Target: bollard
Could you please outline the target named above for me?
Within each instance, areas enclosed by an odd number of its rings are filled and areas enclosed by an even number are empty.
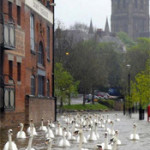
[[[150,105],[148,105],[147,110],[147,120],[149,123],[150,111]]]

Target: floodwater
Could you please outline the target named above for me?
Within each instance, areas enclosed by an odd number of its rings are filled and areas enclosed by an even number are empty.
[[[108,112],[103,114],[106,118],[106,114],[109,114],[109,118],[113,120],[116,113],[118,114],[118,118],[122,119],[121,120],[120,122],[115,122],[114,127],[114,129],[119,131],[119,139],[121,140],[122,144],[119,146],[118,146],[117,150],[150,150],[150,122],[147,122],[146,118],[146,114],[145,116],[145,120],[143,121],[139,121],[138,118],[138,114],[132,114],[132,118],[131,119],[127,116],[123,116],[122,112]],[[39,132],[39,127],[36,127],[38,134],[39,135],[34,137],[32,147],[36,149],[34,150],[47,150],[47,146],[45,144],[45,133],[40,131]],[[96,144],[99,144],[104,142],[104,134],[105,132],[103,128],[98,128],[98,133],[100,134],[100,138],[98,141],[92,142],[88,142],[87,144],[83,144],[83,148],[87,148],[90,150],[95,150],[94,148]],[[62,148],[58,147],[58,144],[61,138],[62,137],[55,137],[57,138],[53,140],[53,143],[52,150],[78,150],[78,143],[77,145],[76,141],[72,142],[69,143],[71,143],[71,147],[67,148]],[[24,140],[19,140],[15,138],[16,134],[18,129],[16,128],[14,129],[13,130],[13,141],[17,144],[18,150],[24,150],[27,148],[28,142],[28,138]],[[5,129],[0,132],[0,150],[4,150],[3,149],[4,144],[8,141],[7,134],[7,130]],[[136,123],[137,125],[137,133],[139,134],[140,138],[140,140],[138,141],[131,141],[129,138],[133,130],[133,123]],[[63,117],[58,116],[58,119],[63,126],[65,126],[66,125],[62,118]],[[89,135],[90,131],[85,131],[84,134],[87,138],[87,135]],[[109,139],[111,138],[110,136]]]

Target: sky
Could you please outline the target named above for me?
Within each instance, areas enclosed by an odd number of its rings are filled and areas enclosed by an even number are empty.
[[[55,8],[55,15],[56,25],[57,25],[59,21],[65,28],[68,28],[78,22],[81,23],[83,23],[89,26],[90,24],[91,18],[92,20],[94,28],[95,27],[104,29],[107,16],[110,24],[111,10],[111,0],[55,0],[56,5]]]

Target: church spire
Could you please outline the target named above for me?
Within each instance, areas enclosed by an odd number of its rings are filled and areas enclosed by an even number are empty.
[[[106,35],[108,35],[110,31],[109,28],[108,18],[107,17],[105,27],[105,31]]]
[[[93,34],[93,28],[92,19],[91,19],[89,31],[89,34]]]

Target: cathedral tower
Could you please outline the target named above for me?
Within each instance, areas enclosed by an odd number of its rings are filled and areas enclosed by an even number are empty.
[[[138,37],[148,36],[149,30],[149,0],[111,0],[112,2],[112,6],[111,25],[111,31],[114,32],[126,32],[131,38],[135,39]]]

